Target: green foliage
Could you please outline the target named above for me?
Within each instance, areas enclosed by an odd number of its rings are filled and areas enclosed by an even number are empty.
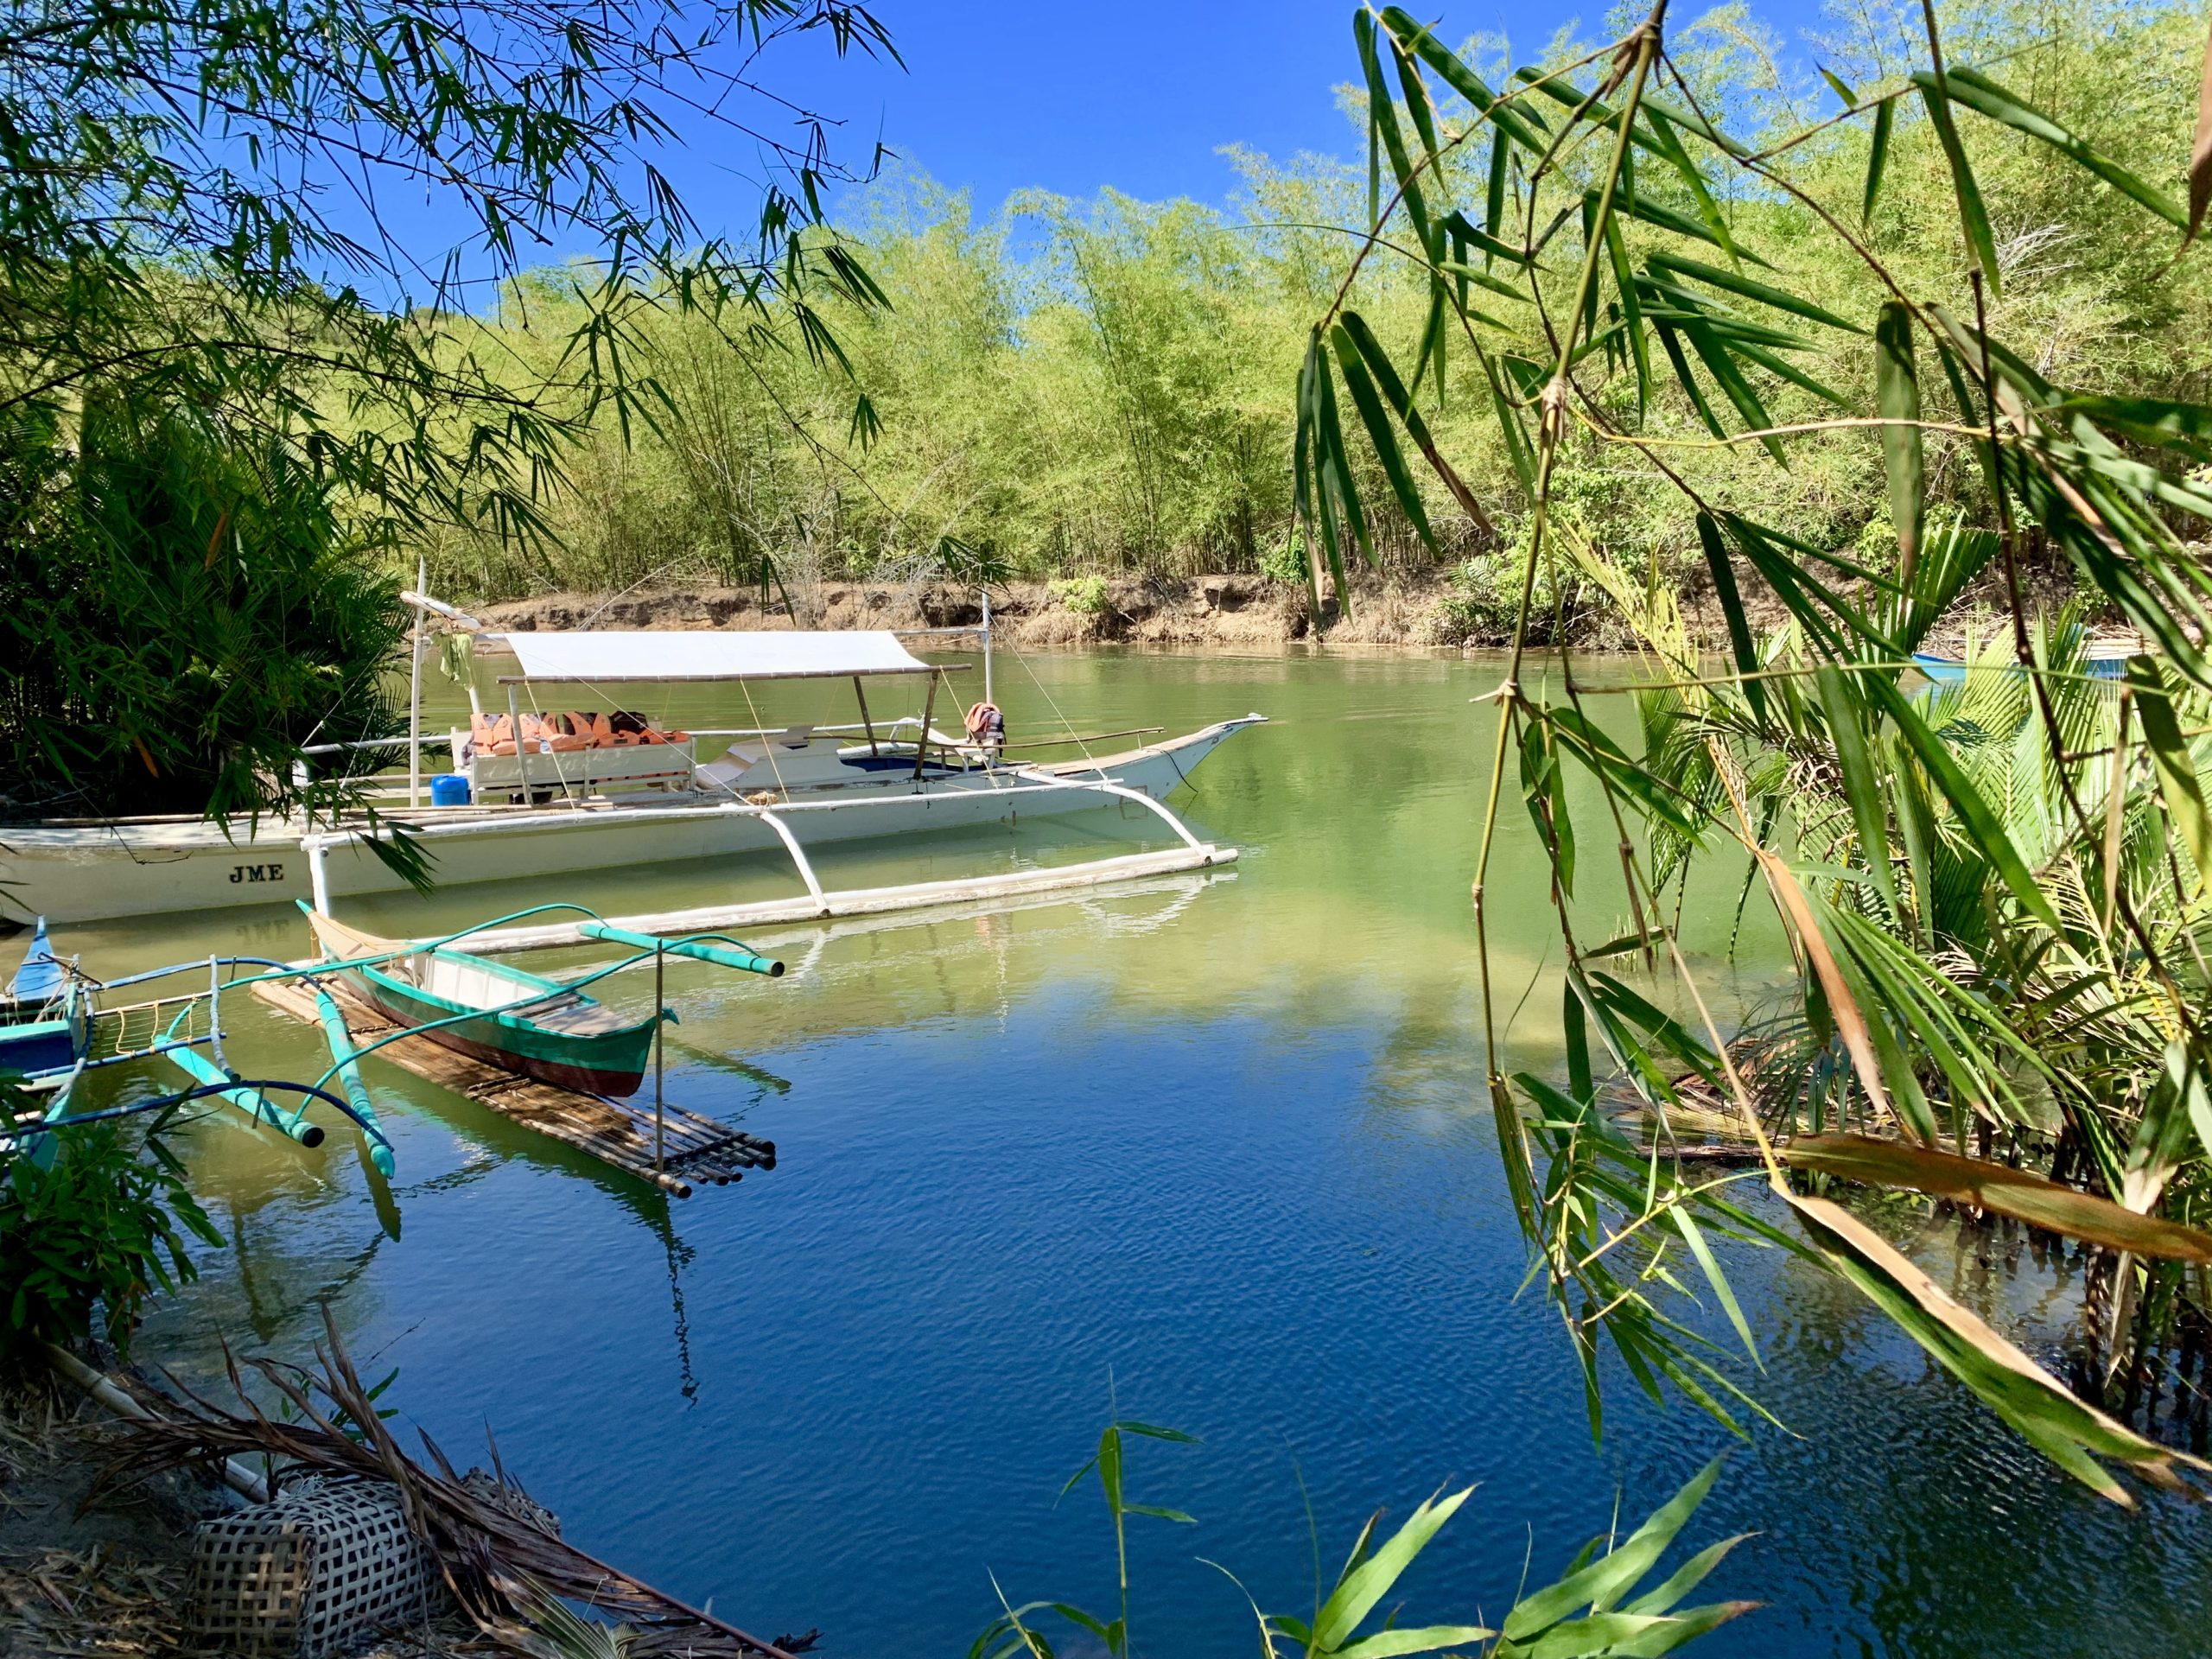
[[[2212,1470],[2106,1413],[2139,1397],[2177,1320],[2201,1321],[2212,1174],[2211,818],[2203,804],[2212,760],[2212,576],[2195,544],[2212,512],[2201,478],[2212,412],[2192,400],[2206,281],[2161,177],[2195,109],[2202,21],[2177,9],[1977,11],[1946,41],[1932,10],[1863,18],[1869,61],[1834,66],[1837,119],[1693,26],[1671,34],[1664,5],[1618,41],[1489,78],[1395,7],[1354,18],[1372,126],[1396,192],[1332,298],[1305,321],[1294,450],[1299,513],[1334,568],[1368,537],[1347,456],[1363,448],[1393,480],[1411,439],[1437,488],[1477,473],[1428,454],[1418,423],[1318,350],[1370,269],[1402,264],[1426,278],[1449,263],[1439,228],[1484,215],[1491,267],[1526,310],[1440,290],[1483,373],[1522,503],[1518,545],[1483,595],[1511,613],[1476,892],[1493,1104],[1509,1184],[1541,1278],[1580,1357],[1594,1430],[1604,1347],[1655,1397],[1670,1387],[1732,1426],[1751,1401],[1687,1306],[1700,1281],[1755,1364],[1758,1346],[1711,1236],[1784,1247],[1849,1283],[2042,1453],[2107,1497],[2131,1501],[2122,1472],[2171,1486]],[[2090,1243],[2129,1239],[2080,1398],[1850,1211],[1789,1176],[1799,1137],[1843,1128],[1890,1149],[1805,1166],[1949,1198],[1968,1190]],[[1567,1082],[1506,1070],[1481,898],[1510,760],[1518,751],[1522,798],[1552,860],[1566,975]],[[1694,865],[1723,849],[1751,857],[1801,969],[1781,1007],[1752,1022],[1708,995],[1669,925]],[[1554,569],[1572,569],[1647,651],[1656,683],[1636,690],[1641,755],[1605,734],[1564,661],[1562,699],[1530,694]],[[1675,1123],[1693,1109],[1731,1115],[1794,1230],[1772,1224],[1675,1154]],[[2093,671],[2078,614],[2031,615],[2021,569],[2042,550],[2063,557],[2084,594],[2141,636],[2123,683]],[[1974,584],[2001,575],[2007,612],[2000,640],[1948,685],[1927,686],[1908,660]],[[1728,652],[1717,662],[1685,626],[1665,569],[1686,520],[1725,617]],[[1561,771],[1570,760],[1597,785],[1622,887],[1599,899]],[[1438,99],[1442,141],[1413,150],[1379,70],[1381,44],[1421,67],[1402,84],[1408,115]],[[1510,157],[1482,189],[1462,150],[1479,138]],[[2063,1179],[2016,1190],[1997,1174],[2033,1158]],[[1638,1105],[1651,1144],[1635,1146],[1605,1107]],[[1434,347],[1427,337],[1398,353],[1417,381]],[[1624,502],[1649,530],[1624,536]]]
[[[1676,1611],[1742,1539],[1725,1539],[1688,1560],[1663,1581],[1637,1595],[1713,1484],[1720,1466],[1708,1465],[1626,1539],[1606,1535],[1590,1540],[1557,1581],[1519,1594],[1497,1629],[1476,1624],[1400,1625],[1393,1594],[1404,1573],[1472,1494],[1473,1487],[1423,1500],[1389,1537],[1378,1540],[1379,1510],[1363,1527],[1332,1584],[1316,1586],[1311,1618],[1263,1611],[1251,1602],[1262,1654],[1270,1659],[1294,1651],[1307,1659],[1371,1659],[1443,1651],[1498,1659],[1618,1659],[1670,1653],[1757,1605],[1735,1600]],[[1187,1434],[1142,1424],[1117,1421],[1103,1432],[1097,1453],[1071,1478],[1064,1492],[1096,1471],[1112,1516],[1122,1585],[1121,1616],[1107,1622],[1064,1600],[1008,1605],[972,1643],[968,1659],[1052,1659],[1056,1650],[1043,1627],[1049,1617],[1102,1643],[1112,1659],[1130,1654],[1124,1519],[1135,1513],[1192,1525],[1182,1512],[1128,1503],[1120,1494],[1125,1434],[1194,1444]],[[1376,1611],[1388,1605],[1391,1610],[1376,1624]]]
[[[1520,563],[1503,551],[1471,556],[1452,568],[1447,591],[1437,608],[1434,624],[1441,644],[1494,646],[1511,642],[1520,603]],[[1587,607],[1581,581],[1572,575],[1561,581],[1550,568],[1538,570],[1532,596],[1529,638],[1539,644],[1577,637]]]
[[[103,397],[85,407],[68,448],[51,418],[21,415],[0,429],[0,468],[10,480],[0,524],[0,778],[14,812],[257,814],[294,798],[289,770],[299,747],[319,734],[373,737],[397,730],[382,671],[404,631],[392,582],[346,528],[332,486],[280,442],[260,446],[195,410],[153,412]]]
[[[1107,584],[1103,577],[1094,575],[1052,581],[1047,589],[1050,597],[1072,613],[1084,617],[1096,617],[1106,613],[1111,607]]]
[[[863,313],[884,296],[821,213],[822,193],[839,179],[822,123],[768,88],[763,54],[817,32],[837,51],[889,52],[881,26],[850,0],[741,0],[699,8],[677,0],[524,0],[492,15],[432,0],[164,0],[120,8],[79,0],[6,0],[0,41],[0,481],[7,485],[8,613],[29,654],[7,664],[7,787],[15,805],[244,813],[300,804],[291,764],[308,730],[352,741],[379,729],[364,659],[391,627],[371,556],[444,530],[508,550],[542,547],[584,436],[649,426],[677,396],[639,365],[638,347],[666,316],[689,318],[740,374],[788,346],[815,366],[844,365],[823,304]],[[655,161],[683,122],[741,140],[764,171],[756,233],[737,241],[707,236]],[[529,351],[476,320],[488,296],[548,247],[582,247],[589,257],[529,285],[555,299],[522,325]],[[442,254],[401,232],[386,210],[432,188],[470,228]],[[726,548],[730,569],[771,574],[739,537]]]
[[[49,1161],[33,1157],[28,1148],[0,1153],[0,1284],[10,1287],[0,1316],[0,1348],[16,1349],[41,1341],[66,1343],[89,1336],[96,1316],[109,1341],[126,1353],[145,1300],[156,1291],[169,1292],[196,1277],[187,1235],[213,1245],[223,1241],[188,1188],[181,1166],[162,1138],[162,1119],[135,1129],[111,1121],[59,1131],[60,1147]],[[16,1106],[18,1096],[10,1086],[0,1110]]]
[[[836,343],[814,308],[817,292],[868,303],[873,286],[836,238],[808,232],[834,170],[820,119],[793,110],[762,85],[761,53],[817,30],[838,50],[888,51],[888,38],[867,10],[842,0],[747,0],[702,10],[672,0],[524,0],[486,18],[433,0],[178,0],[119,9],[68,0],[10,0],[0,38],[0,146],[10,181],[0,207],[0,414],[68,403],[123,379],[156,403],[209,409],[298,441],[366,512],[409,526],[449,520],[527,534],[559,472],[564,431],[604,401],[625,424],[645,415],[658,394],[628,364],[639,321],[671,305],[715,318],[733,344],[777,302],[814,356],[835,359]],[[548,380],[519,385],[459,319],[479,308],[477,295],[550,245],[589,248],[594,261],[556,279],[575,307]],[[743,141],[767,172],[754,238],[745,245],[708,238],[654,162],[684,117]],[[386,207],[433,185],[470,227],[443,259],[387,222]]]

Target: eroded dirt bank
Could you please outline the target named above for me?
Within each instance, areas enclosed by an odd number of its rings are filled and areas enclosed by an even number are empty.
[[[1309,636],[1304,592],[1255,575],[1213,575],[1175,581],[1119,580],[1092,583],[1011,582],[991,588],[995,632],[1018,648],[1116,643],[1234,651],[1273,650]],[[481,607],[477,613],[490,624],[512,629],[779,627],[790,625],[791,613],[779,595],[764,609],[758,589],[694,587],[614,595],[555,594]],[[981,620],[980,594],[974,587],[835,582],[793,597],[802,626],[827,629],[965,626]],[[1350,615],[1332,621],[1332,642],[1387,645],[1458,645],[1445,618],[1450,582],[1441,574],[1389,579],[1354,587]]]
[[[1115,643],[1230,652],[1271,652],[1312,638],[1305,591],[1256,575],[1226,575],[1175,579],[1097,579],[995,583],[990,591],[995,632],[1016,649]],[[757,588],[682,587],[613,594],[556,593],[477,607],[476,613],[493,626],[515,630],[776,628],[791,626],[830,629],[970,626],[982,618],[979,590],[966,585],[825,582],[763,605]],[[1446,568],[1356,577],[1345,613],[1329,599],[1326,638],[1330,644],[1471,648],[1508,644],[1511,603],[1478,603]],[[1957,655],[1970,638],[1985,643],[2006,601],[1993,571],[1968,590],[1928,639],[1926,649]],[[1728,650],[1727,629],[1704,570],[1693,569],[1675,594],[1694,636],[1710,649]],[[1569,640],[1581,650],[1632,649],[1635,641],[1592,593],[1564,618]],[[2055,613],[2072,592],[2071,575],[2061,566],[2025,571],[2031,609]],[[1763,633],[1785,626],[1789,613],[1764,586],[1746,575],[1738,580],[1754,631]],[[1881,598],[1847,581],[1836,585],[1862,603]],[[1554,616],[1541,607],[1534,640],[1548,639]],[[2094,610],[2084,619],[2094,627],[2113,626],[2120,619]]]

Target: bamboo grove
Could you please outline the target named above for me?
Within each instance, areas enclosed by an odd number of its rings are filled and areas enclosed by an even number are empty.
[[[1656,1397],[1671,1388],[1732,1425],[1758,1406],[1758,1337],[1731,1287],[1716,1236],[1780,1247],[1843,1278],[2039,1451],[2100,1493],[2131,1502],[2127,1476],[2172,1487],[2201,1481],[2207,1293],[2212,1034],[2207,1027],[2212,703],[2202,534],[2212,407],[2061,382],[2033,334],[2004,338],[2007,204],[1979,180],[1973,157],[1993,132],[2042,146],[2156,235],[2165,265],[2186,270],[2212,194],[2212,89],[2183,188],[2116,162],[2007,85],[2002,67],[1947,53],[1933,6],[1914,17],[1917,64],[1862,86],[1831,78],[1842,111],[1800,132],[1743,140],[1669,54],[1666,0],[1599,50],[1490,80],[1404,10],[1359,11],[1353,25],[1376,167],[1369,232],[1311,331],[1297,385],[1297,528],[1316,584],[1372,548],[1377,512],[1396,511],[1427,538],[1439,494],[1481,523],[1489,480],[1455,461],[1428,425],[1448,357],[1471,358],[1519,489],[1515,644],[1490,706],[1473,906],[1493,1111],[1506,1175],[1541,1280],[1583,1363],[1594,1429],[1613,1363]],[[1936,1284],[1867,1215],[1830,1193],[1840,1182],[1920,1194],[2047,1230],[2094,1251],[2088,1299],[2097,1350],[2069,1386]],[[1516,791],[1549,852],[1564,975],[1565,1076],[1516,1068],[1505,1044],[1484,899],[1491,847]],[[1727,626],[1725,650],[1699,648],[1669,587],[1620,568],[1560,495],[1566,460],[1586,447],[1688,516]],[[1675,936],[1670,888],[1734,859],[1780,918],[1797,967],[1782,1005],[1741,1013],[1714,996]],[[1753,506],[1737,478],[1854,445],[1886,507],[1885,545],[1836,547]],[[1646,670],[1627,687],[1586,683],[1571,652],[1530,645],[1563,573],[1594,586],[1638,642]],[[1883,257],[1868,234],[1893,158],[1908,142],[1940,153],[1949,210],[1908,264]],[[1931,629],[1976,582],[2001,601],[1959,684],[1930,688],[1910,670]],[[1382,260],[1408,266],[1427,286],[1426,323],[1392,352],[1353,303],[1357,271]],[[1698,1100],[1719,1102],[1758,1151],[1749,1175],[1690,1160],[1673,1122]],[[2120,619],[2142,642],[2117,681],[2090,672],[2084,650],[2092,614]],[[1793,163],[1837,126],[1862,131],[1858,176],[1802,178]],[[2056,610],[2032,601],[2021,574],[2031,554],[2068,562],[2083,599]],[[1857,282],[1815,295],[1791,273],[1827,258],[1850,262]],[[1781,607],[1781,626],[1760,628],[1745,596],[1762,588]],[[1650,1128],[1647,1150],[1621,1128],[1624,1096]],[[2177,1396],[2159,1433],[2150,1405],[2164,1386]]]

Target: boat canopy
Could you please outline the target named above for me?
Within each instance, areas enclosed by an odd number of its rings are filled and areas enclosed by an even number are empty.
[[[934,669],[910,654],[893,632],[887,631],[531,631],[476,636],[479,655],[513,655],[522,671],[500,680],[575,683],[761,680],[931,673]]]

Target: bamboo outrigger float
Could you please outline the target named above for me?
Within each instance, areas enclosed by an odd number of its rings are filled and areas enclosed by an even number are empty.
[[[467,639],[472,661],[486,664],[505,710],[490,709],[472,677],[470,726],[440,735],[422,734],[419,690],[411,707],[407,777],[391,781],[381,812],[436,858],[432,875],[442,887],[763,853],[789,860],[805,891],[790,899],[728,911],[730,925],[923,907],[1014,893],[1078,888],[1233,862],[1235,849],[1203,842],[1164,803],[1217,745],[1263,716],[1242,715],[1179,737],[1063,763],[1014,760],[1004,744],[938,729],[939,695],[967,665],[923,663],[892,632],[489,632],[436,601],[408,597]],[[369,846],[365,818],[328,825],[266,820],[245,831],[197,820],[32,824],[0,831],[0,879],[14,885],[12,900],[61,918],[85,918],[282,900],[308,886],[318,911],[348,895],[403,890],[404,879]],[[821,844],[1135,807],[1160,824],[1174,845],[1054,869],[849,892],[825,889],[807,855]],[[536,713],[522,707],[555,687],[586,690],[609,702],[635,685],[769,684],[800,679],[849,682],[857,723],[683,732],[623,709]],[[420,756],[430,746],[450,748],[467,804],[424,804]],[[870,709],[868,687],[921,683],[922,714],[885,722]],[[700,751],[708,738],[727,741],[711,760]]]
[[[302,979],[315,997],[327,998],[312,972],[259,958],[213,957],[103,982],[86,975],[76,960],[56,956],[41,916],[28,955],[0,1002],[0,1069],[14,1072],[25,1090],[52,1096],[42,1110],[11,1124],[0,1120],[0,1151],[21,1150],[41,1166],[51,1166],[61,1132],[72,1125],[211,1099],[312,1148],[322,1143],[325,1129],[306,1116],[311,1103],[327,1104],[361,1128],[369,1162],[386,1177],[394,1172],[393,1155],[365,1087],[344,1056],[316,1083],[246,1078],[231,1069],[224,1057],[223,991],[270,978]],[[145,1060],[181,1073],[187,1087],[176,1093],[99,1110],[75,1110],[74,1091],[89,1073]],[[102,995],[205,972],[207,988],[104,1006]],[[242,967],[275,971],[226,980],[225,972]],[[343,1098],[322,1087],[335,1074],[342,1075]]]

